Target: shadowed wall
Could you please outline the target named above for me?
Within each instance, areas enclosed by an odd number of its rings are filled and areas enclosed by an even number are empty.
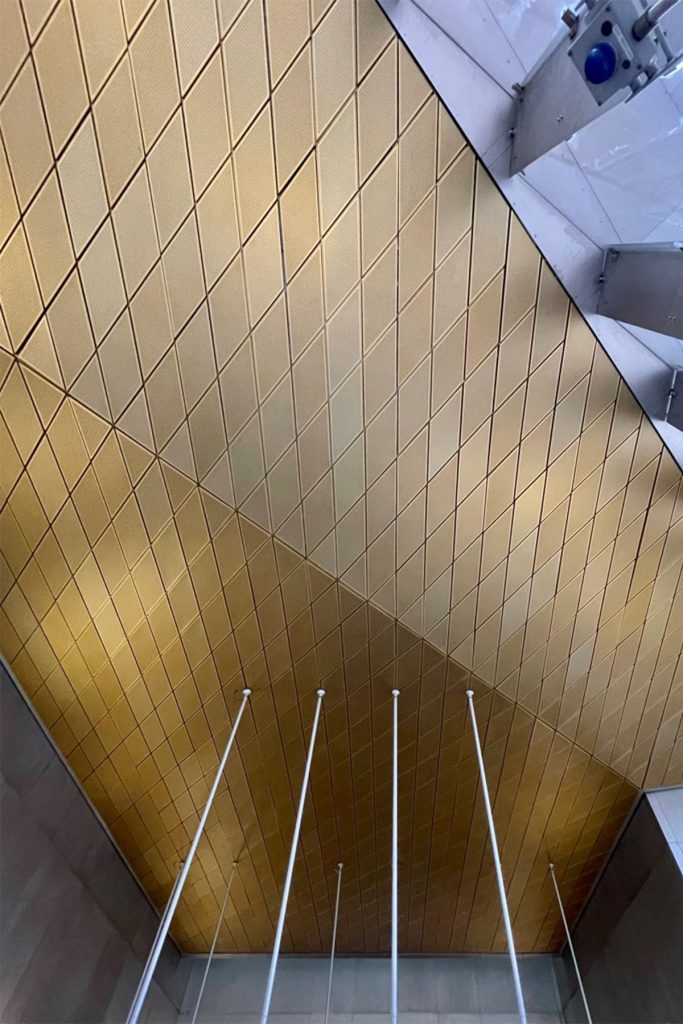
[[[668,838],[662,824],[662,800],[666,805],[666,817],[673,837],[675,827],[683,840],[683,788],[644,795],[634,813],[573,933],[575,947],[593,1020],[602,1024],[680,1024],[683,1018],[683,875],[674,852],[675,838]],[[567,1021],[583,1022],[585,1017],[569,960],[565,951],[564,961],[569,985],[563,1000]]]
[[[0,700],[1,826],[0,887],[2,901],[0,919],[0,1018],[4,1024],[102,1024],[124,1020],[159,921],[116,849],[0,661]],[[167,942],[142,1019],[150,1024],[175,1024],[185,987],[187,963],[182,961],[175,947]]]

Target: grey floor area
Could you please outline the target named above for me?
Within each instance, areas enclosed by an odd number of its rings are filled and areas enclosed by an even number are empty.
[[[518,1018],[508,958],[500,956],[464,956],[448,958],[414,957],[399,960],[399,1011],[402,1024],[513,1024]],[[258,1024],[268,966],[268,957],[221,958],[212,963],[197,1017],[197,1024]],[[389,960],[382,958],[347,958],[339,958],[335,964],[330,1024],[389,1024]],[[286,957],[280,960],[269,1021],[273,1024],[323,1024],[329,964],[325,958]],[[522,957],[520,963],[529,1024],[556,1024],[563,1021],[556,984],[554,958],[549,956]],[[191,1022],[206,960],[196,958],[191,972],[180,1022]]]

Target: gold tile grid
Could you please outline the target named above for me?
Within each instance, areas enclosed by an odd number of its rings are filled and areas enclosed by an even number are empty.
[[[224,795],[178,926],[186,948],[206,949],[238,833],[249,848],[225,948],[268,948],[314,689],[330,673],[338,683],[314,771],[316,827],[306,821],[306,880],[299,877],[289,924],[292,949],[326,948],[332,869],[340,855],[334,813],[353,823],[359,843],[342,854],[355,890],[340,937],[343,949],[387,946],[386,678],[408,671],[404,786],[404,862],[402,943],[418,950],[503,948],[468,735],[460,746],[463,680],[474,671],[501,779],[496,814],[514,813],[505,839],[523,948],[552,948],[560,936],[544,873],[548,844],[567,841],[566,885],[576,910],[636,787],[683,781],[682,478],[661,442],[373,1],[126,2],[50,2],[2,0],[0,223],[3,528],[3,649],[155,899],[168,891],[173,858],[183,849],[225,731],[243,675],[258,682],[237,778]],[[336,601],[340,623],[322,633],[314,609]],[[358,617],[366,632],[345,651],[344,626]],[[302,578],[308,595],[288,610],[286,591]],[[370,652],[390,637],[396,654],[374,664]],[[269,558],[268,584],[252,581]]]
[[[421,638],[29,370],[13,362],[3,384],[3,407],[41,420],[41,438],[3,508],[1,526],[6,561],[1,612],[3,649],[40,714],[154,900],[167,898],[175,865],[191,840],[244,685],[255,689],[182,901],[174,932],[186,950],[208,949],[230,861],[240,858],[239,878],[220,944],[223,951],[270,949],[317,687],[327,689],[287,926],[287,948],[322,953],[329,945],[335,863],[345,861],[340,950],[379,950],[387,947],[389,923],[390,757],[391,687],[400,686],[401,948],[407,951],[502,950],[504,946],[471,733],[466,726],[464,690],[474,684],[518,940],[522,949],[553,948],[561,935],[547,875],[548,850],[560,865],[572,910],[586,893],[636,792],[634,787],[566,738],[455,664]]]

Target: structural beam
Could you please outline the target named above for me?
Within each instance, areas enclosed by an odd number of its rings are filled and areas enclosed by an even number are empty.
[[[517,173],[607,111],[640,91],[675,63],[683,49],[683,21],[678,15],[665,17],[680,0],[660,0],[644,12],[641,0],[589,0],[576,6],[576,13],[567,8],[562,16],[564,26],[522,84],[514,87],[517,94],[511,156],[511,174]]]
[[[605,249],[598,313],[605,316],[683,340],[683,241],[676,242],[615,245]]]

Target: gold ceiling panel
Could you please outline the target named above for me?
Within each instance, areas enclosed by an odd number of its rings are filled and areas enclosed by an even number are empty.
[[[173,859],[184,849],[244,677],[255,686],[254,708],[178,925],[186,948],[205,949],[221,899],[222,872],[243,841],[249,853],[224,948],[263,949],[269,945],[313,692],[322,678],[331,680],[305,838],[306,878],[299,877],[289,928],[291,948],[326,947],[331,867],[342,853],[356,894],[348,903],[343,949],[376,949],[386,943],[386,693],[396,673],[406,694],[403,751],[403,947],[430,950],[502,948],[468,737],[461,743],[464,679],[477,676],[504,842],[522,948],[552,948],[558,933],[543,868],[549,848],[566,851],[566,888],[576,910],[637,786],[683,782],[683,504],[681,472],[373,0],[185,0],[99,1],[97,19],[88,0],[4,0],[0,117],[3,651],[155,899],[168,889]],[[337,821],[342,806],[355,839]]]
[[[17,362],[3,380],[3,407],[14,413],[13,438],[32,453],[25,466],[19,453],[5,464],[8,499],[1,514],[5,568],[1,609],[3,649],[30,698],[151,895],[160,903],[168,895],[175,866],[191,839],[245,684],[255,690],[182,902],[175,931],[186,950],[203,951],[210,943],[229,863],[239,856],[239,881],[220,944],[224,951],[269,949],[318,686],[327,689],[288,921],[288,948],[319,953],[328,948],[334,864],[345,861],[342,951],[386,949],[389,927],[391,688],[400,686],[401,948],[406,951],[502,950],[504,945],[472,737],[466,723],[464,690],[474,684],[516,928],[521,949],[553,949],[560,934],[547,871],[548,850],[560,866],[573,911],[580,905],[635,794],[635,788],[566,738],[474,677],[405,627]]]

